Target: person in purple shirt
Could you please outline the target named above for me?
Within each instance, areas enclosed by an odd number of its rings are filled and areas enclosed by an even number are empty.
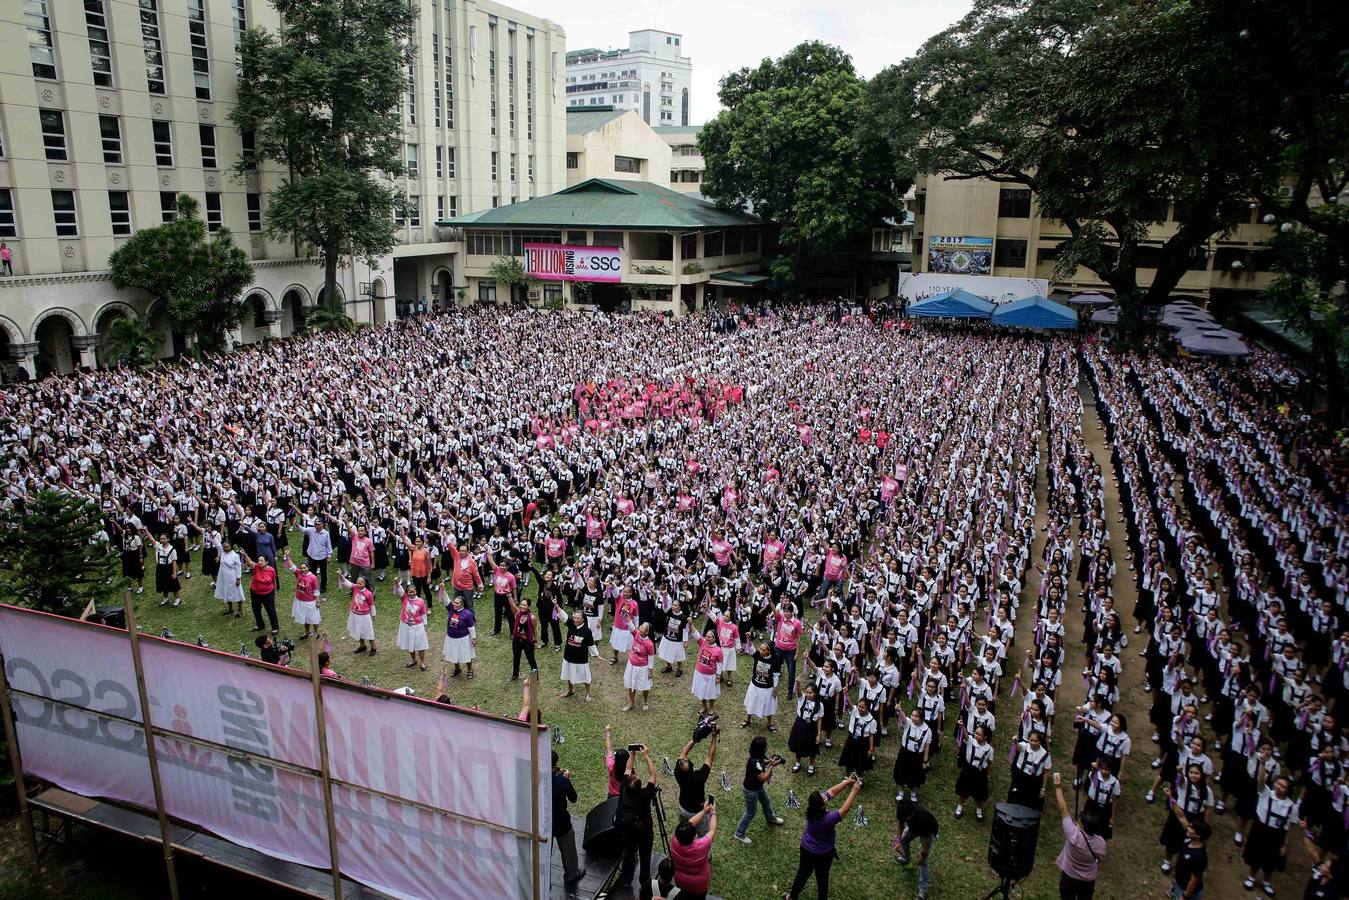
[[[1061,851],[1056,860],[1057,867],[1061,870],[1060,887],[1060,900],[1092,900],[1101,859],[1106,854],[1107,840],[1099,835],[1105,823],[1095,809],[1089,808],[1083,812],[1080,822],[1073,819],[1063,793],[1060,774],[1056,771],[1052,776],[1065,839]]]
[[[800,844],[800,859],[797,873],[791,888],[784,896],[785,900],[796,900],[812,873],[816,876],[818,900],[827,900],[830,868],[836,855],[835,840],[836,826],[851,809],[855,802],[861,787],[861,780],[854,774],[828,790],[812,793],[809,798],[806,813],[806,824]],[[851,784],[851,789],[839,810],[828,810],[828,803]]]

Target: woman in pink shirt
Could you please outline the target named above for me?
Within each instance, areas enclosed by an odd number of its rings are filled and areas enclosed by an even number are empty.
[[[674,884],[678,888],[680,900],[705,900],[710,886],[710,854],[717,827],[717,815],[714,801],[710,797],[705,803],[703,809],[691,818],[680,822],[676,828],[670,844],[670,856],[674,866]],[[698,828],[705,818],[710,818],[710,825],[706,835],[699,837]]]
[[[397,646],[410,653],[410,661],[406,667],[411,668],[419,665],[421,671],[426,672],[425,653],[429,645],[426,632],[427,604],[418,594],[407,588],[399,581],[395,581],[395,593],[401,596],[400,622],[396,642]]]
[[[723,658],[723,652],[719,644],[715,625],[709,624],[699,642],[695,662],[695,673],[691,686],[692,694],[700,700],[702,714],[709,715],[715,713],[715,703],[721,692],[718,676]]]
[[[819,595],[821,601],[834,591],[842,589],[842,583],[845,577],[848,559],[841,551],[837,543],[831,543],[824,556],[824,575]]]
[[[739,627],[732,619],[729,611],[721,611],[717,617],[716,626],[716,637],[722,652],[721,664],[719,672],[719,680],[727,686],[731,686],[733,682],[731,675],[737,668],[736,658],[737,654],[736,649],[741,638]]]
[[[654,654],[654,643],[648,636],[650,628],[649,623],[643,622],[632,637],[627,666],[624,675],[624,684],[628,690],[629,700],[623,711],[630,711],[635,704],[636,694],[640,691],[643,696],[643,711],[649,711],[649,696],[652,683],[651,668],[651,661]]]
[[[732,545],[726,541],[721,531],[713,531],[710,547],[714,561],[720,569],[723,576],[728,575],[733,551]]]
[[[796,614],[795,606],[789,601],[784,601],[774,615],[774,654],[786,665],[788,672],[789,698],[794,697],[795,693],[798,647],[800,638],[804,630],[803,624]]]
[[[340,588],[351,590],[352,597],[348,620],[348,635],[360,642],[354,653],[366,653],[368,644],[369,657],[373,657],[377,652],[376,641],[372,618],[376,615],[374,594],[366,587],[365,577],[358,577],[354,584],[339,572],[338,576]]]
[[[638,615],[638,603],[632,598],[630,588],[624,587],[616,601],[613,623],[609,639],[613,654],[609,664],[613,665],[617,663],[619,654],[628,652],[632,646]]]

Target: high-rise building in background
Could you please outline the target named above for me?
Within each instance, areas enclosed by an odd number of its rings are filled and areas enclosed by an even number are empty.
[[[684,55],[681,34],[651,29],[629,32],[629,47],[622,49],[601,50],[593,48],[570,51],[566,55],[566,90],[568,106],[610,106],[620,110],[634,110],[652,127],[690,124],[691,59]]]
[[[238,179],[231,170],[250,142],[228,120],[236,94],[239,37],[245,28],[277,28],[278,14],[270,0],[12,0],[0,5],[0,237],[12,254],[13,275],[0,277],[0,365],[21,365],[32,374],[97,364],[100,339],[116,317],[146,314],[160,332],[165,356],[183,345],[171,332],[165,310],[137,292],[114,289],[107,268],[109,254],[139,229],[167,221],[177,193],[194,195],[209,230],[227,227],[255,261],[255,282],[245,293],[249,311],[235,339],[243,343],[294,333],[318,298],[323,269],[289,243],[266,240],[266,195],[285,174],[266,165]],[[373,268],[358,260],[338,270],[347,311],[357,321],[382,322],[426,299],[429,306],[454,300],[463,284],[460,232],[436,226],[441,219],[551,193],[565,185],[565,34],[559,25],[487,0],[414,0],[416,54],[402,108],[407,175],[396,182],[407,198],[396,248]]]

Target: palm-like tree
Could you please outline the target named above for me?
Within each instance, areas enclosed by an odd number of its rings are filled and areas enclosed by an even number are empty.
[[[133,367],[142,367],[153,365],[158,358],[159,337],[146,316],[138,316],[134,318],[119,317],[110,324],[103,350],[108,363],[121,362]]]
[[[349,333],[355,329],[355,323],[342,309],[321,303],[308,311],[304,321],[304,328],[306,332],[327,333]]]

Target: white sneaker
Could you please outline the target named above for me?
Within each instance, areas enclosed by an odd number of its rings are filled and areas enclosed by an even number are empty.
[[[1150,790],[1145,794],[1145,802],[1152,804],[1155,800],[1155,796],[1154,791]]]
[[[1238,831],[1234,835],[1233,839],[1236,846],[1241,846],[1243,843],[1243,837],[1242,833]],[[1252,885],[1254,883],[1252,880]],[[1250,889],[1249,887],[1246,889]]]
[[[1163,873],[1168,873],[1172,870],[1172,866],[1169,860],[1163,860],[1160,867]]]
[[[734,834],[733,837],[736,840],[744,844],[748,845],[752,843],[752,840],[747,836],[743,836],[738,834]]]
[[[958,804],[954,810],[954,818],[959,819],[963,816],[963,806]]]
[[[1273,898],[1275,892],[1271,883],[1267,881],[1265,881],[1262,886],[1262,888],[1265,894]]]
[[[1243,882],[1242,885],[1245,890],[1249,891],[1253,889],[1255,885],[1255,879],[1247,877]]]

